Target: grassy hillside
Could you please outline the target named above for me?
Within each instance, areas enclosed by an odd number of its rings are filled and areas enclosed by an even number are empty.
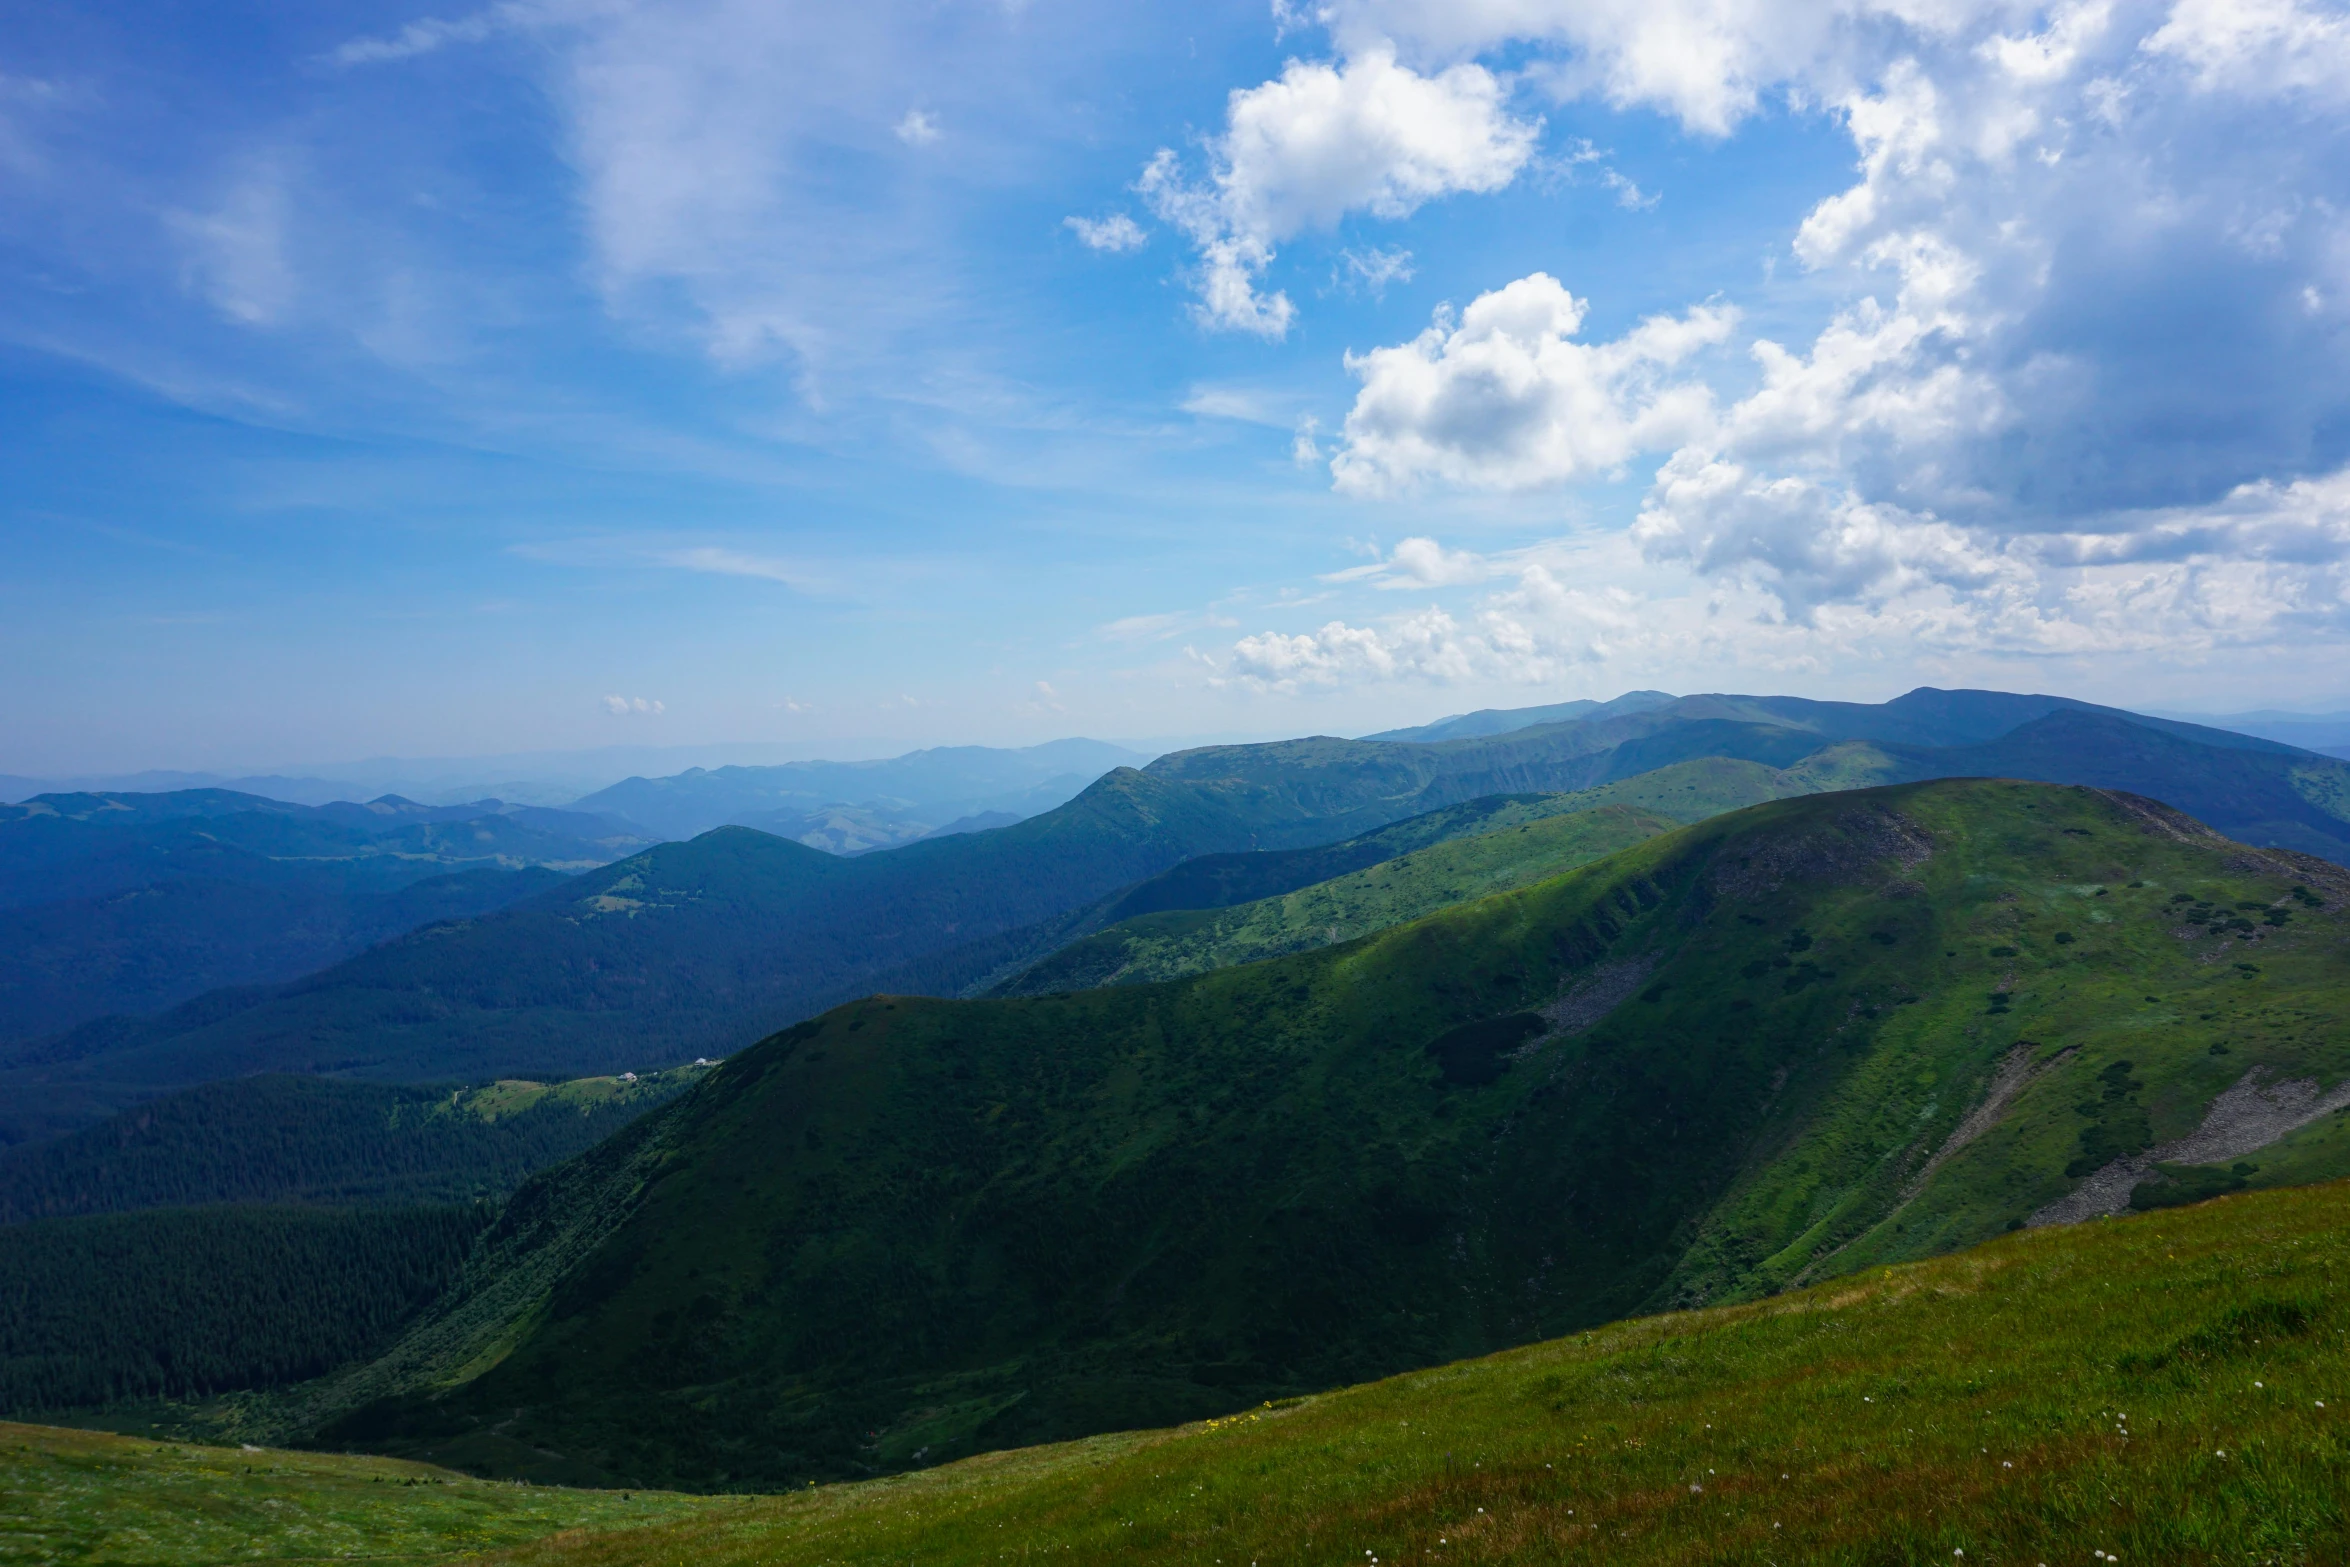
[[[530,1175],[576,1154],[688,1086],[702,1069],[687,1067],[666,1072],[552,1084],[510,1081],[461,1090],[285,1076],[244,1077],[171,1094],[52,1142],[0,1152],[0,1225],[32,1219],[221,1203],[298,1203],[342,1206],[464,1203],[503,1197]]]
[[[1226,908],[1146,914],[1128,918],[1062,949],[991,990],[997,996],[1041,995],[1106,985],[1151,983],[1355,939],[1458,903],[1541,881],[1598,859],[1677,825],[1670,818],[1624,806],[1601,806],[1446,842],[1292,892]]]
[[[395,1460],[252,1448],[210,1447],[0,1422],[0,1562],[57,1567],[257,1567],[335,1560],[401,1567],[479,1559],[477,1553],[586,1528],[632,1528],[690,1511],[707,1518],[734,1504],[640,1492],[630,1494],[514,1486]]]
[[[0,1555],[42,1561],[183,1564],[367,1555],[425,1563],[487,1546],[512,1567],[767,1567],[904,1563],[983,1567],[1009,1559],[1170,1563],[1503,1563],[1601,1559],[1630,1565],[1793,1562],[2305,1563],[2350,1557],[2350,1450],[2337,1427],[2350,1413],[2350,1190],[2335,1185],[2004,1238],[1957,1256],[1893,1268],[1761,1302],[1638,1321],[1200,1424],[986,1456],[911,1475],[754,1500],[497,1486],[383,1459],[201,1449],[29,1427],[0,1428],[8,1523]]]
[[[1954,781],[1761,805],[1654,838],[1583,870],[1338,946],[1164,984],[979,1004],[882,997],[840,1009],[732,1058],[695,1093],[520,1192],[454,1295],[387,1357],[326,1397],[361,1406],[333,1434],[526,1471],[713,1486],[902,1467],[987,1447],[1208,1414],[1527,1341],[1660,1306],[1737,1299],[1849,1269],[1970,1245],[2068,1202],[2122,1209],[2162,1164],[2235,1162],[2333,1106],[2350,1061],[2348,876],[2324,862],[2232,844],[2149,802],[2082,789]],[[2216,1102],[2230,1137],[2195,1137]]]
[[[16,1414],[133,1399],[183,1399],[311,1378],[381,1348],[394,1332],[453,1280],[488,1212],[478,1207],[352,1210],[253,1206],[174,1209],[34,1222],[0,1228],[0,1411]]]

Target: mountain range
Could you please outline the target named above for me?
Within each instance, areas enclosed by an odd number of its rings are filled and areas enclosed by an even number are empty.
[[[911,842],[946,831],[973,830],[972,818],[1006,818],[978,822],[978,827],[1005,825],[1063,804],[1111,768],[1147,763],[1149,756],[1096,740],[1068,739],[1026,748],[940,747],[867,762],[802,761],[769,766],[729,766],[656,778],[633,777],[584,797],[572,808],[622,817],[660,838],[685,839],[723,825],[751,826],[840,854]]]
[[[2038,696],[1922,690],[1879,706],[1762,697],[1688,697],[1642,711],[1436,743],[1315,739],[1187,751],[1105,775],[1068,803],[1022,822],[846,859],[750,829],[730,827],[640,853],[479,917],[429,926],[289,984],[212,992],[150,1019],[105,1019],[0,1055],[0,1091],[12,1140],[50,1134],[175,1087],[253,1071],[318,1071],[388,1080],[590,1075],[725,1054],[762,1034],[874,989],[955,995],[992,985],[1109,922],[1102,900],[1197,856],[1316,848],[1485,796],[1586,790],[1694,759],[1728,759],[1773,771],[1780,794],[1939,776],[1997,775],[2127,788],[2159,798],[2244,841],[2350,859],[2350,766],[2275,742]]]

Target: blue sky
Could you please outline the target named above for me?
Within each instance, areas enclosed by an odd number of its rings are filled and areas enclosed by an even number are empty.
[[[2350,707],[2350,160],[2350,21],[2308,0],[2012,5],[1959,0],[1374,0],[1175,6],[502,0],[476,5],[10,5],[0,35],[0,617],[2,772],[265,765],[347,757],[766,739],[801,744],[1359,731],[1457,710],[1656,686],[1883,698],[1918,682],[2048,689],[2160,708]]]

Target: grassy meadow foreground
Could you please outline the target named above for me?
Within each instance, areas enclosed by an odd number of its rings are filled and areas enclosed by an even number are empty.
[[[0,1561],[145,1564],[354,1559],[428,1562],[486,1550],[517,1567],[1060,1560],[1221,1564],[1554,1561],[2096,1563],[2340,1562],[2350,1544],[2350,1184],[2243,1194],[2199,1206],[2012,1235],[1963,1254],[1876,1271],[1759,1302],[1650,1318],[1214,1421],[997,1454],[911,1475],[764,1498],[694,1498],[497,1484],[391,1460],[205,1449],[33,1427],[0,1427]]]

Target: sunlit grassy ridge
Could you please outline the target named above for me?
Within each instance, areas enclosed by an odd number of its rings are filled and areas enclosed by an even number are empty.
[[[2334,1185],[2230,1197],[2198,1207],[2015,1235],[1951,1257],[1871,1272],[1765,1301],[1651,1318],[1168,1431],[1126,1433],[976,1458],[915,1474],[770,1498],[679,1498],[495,1486],[389,1461],[202,1450],[0,1427],[0,1560],[133,1564],[371,1558],[423,1562],[500,1544],[509,1567],[793,1567],[1053,1561],[1212,1564],[1485,1563],[2047,1563],[2306,1564],[2350,1557],[2350,1187]]]

